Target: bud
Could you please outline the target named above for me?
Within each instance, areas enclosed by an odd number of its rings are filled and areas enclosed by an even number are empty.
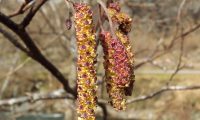
[[[65,25],[68,31],[69,30],[70,30],[72,26],[72,22],[70,18],[69,18],[65,20]]]

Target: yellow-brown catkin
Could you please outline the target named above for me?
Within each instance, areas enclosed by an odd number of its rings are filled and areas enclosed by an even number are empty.
[[[110,101],[111,105],[117,110],[123,110],[127,107],[125,107],[126,100],[125,95],[125,91],[124,87],[128,84],[129,84],[130,71],[128,57],[126,50],[120,41],[116,39],[113,39],[110,33],[110,32],[105,31],[100,34],[100,38],[102,45],[104,53],[104,60],[105,75],[107,87],[107,91],[111,100]]]
[[[77,67],[77,90],[78,94],[77,98],[78,106],[77,105],[78,120],[95,120],[95,113],[97,99],[96,94],[97,87],[96,84],[97,77],[96,79],[96,71],[95,67],[96,57],[96,47],[95,34],[93,30],[93,26],[92,13],[91,9],[88,5],[81,3],[76,3],[75,5],[74,3],[75,13],[75,26],[76,30],[77,48],[78,52]]]

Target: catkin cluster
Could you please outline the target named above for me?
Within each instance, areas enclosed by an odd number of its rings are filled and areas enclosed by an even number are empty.
[[[96,95],[96,88],[97,90],[96,81],[97,77],[96,76],[95,64],[96,60],[96,47],[95,34],[93,30],[93,26],[92,13],[91,9],[88,5],[81,3],[76,3],[78,4],[74,4],[75,12],[75,22],[76,34],[78,55],[77,64],[77,88],[78,94],[77,99],[78,105],[77,110],[78,116],[78,120],[94,120],[95,118],[95,113],[94,111],[96,107],[97,98]]]
[[[123,110],[127,107],[125,105],[126,103],[126,96],[131,95],[133,85],[134,81],[134,74],[133,70],[134,66],[133,56],[129,39],[127,34],[130,32],[131,28],[132,19],[126,14],[120,12],[120,7],[118,3],[112,3],[108,5],[109,16],[114,24],[116,29],[114,35],[107,31],[102,31],[99,37],[102,44],[103,49],[104,53],[104,63],[106,83],[107,91],[109,95],[111,104],[115,109],[119,110]],[[97,102],[97,96],[96,94],[97,90],[97,86],[96,81],[97,81],[95,65],[96,61],[97,53],[96,55],[97,44],[95,38],[95,34],[93,24],[92,16],[93,14],[91,8],[86,4],[80,3],[73,4],[75,10],[75,14],[74,19],[76,31],[77,47],[78,54],[77,61],[77,101],[78,105],[77,106],[78,120],[95,120],[95,110]]]

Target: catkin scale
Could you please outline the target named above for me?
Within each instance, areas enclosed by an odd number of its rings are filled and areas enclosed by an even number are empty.
[[[75,15],[75,26],[76,30],[77,48],[78,53],[77,66],[77,93],[78,91],[77,101],[78,105],[77,106],[78,120],[95,120],[95,112],[96,104],[97,100],[96,93],[97,88],[96,83],[97,78],[96,75],[95,63],[96,59],[96,47],[95,34],[93,30],[93,26],[92,13],[91,9],[88,5],[81,3],[76,3],[75,5],[74,3]]]

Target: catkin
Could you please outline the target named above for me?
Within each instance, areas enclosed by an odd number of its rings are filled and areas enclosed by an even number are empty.
[[[135,78],[134,71],[134,54],[132,52],[132,48],[130,44],[129,37],[123,33],[119,28],[116,32],[116,35],[117,37],[125,47],[126,49],[126,51],[128,58],[129,61],[128,62],[130,70],[129,85],[126,86],[125,91],[126,96],[131,96],[134,82]]]
[[[120,12],[120,8],[119,3],[115,2],[108,5],[109,16],[111,17],[113,23],[117,23],[118,27],[115,31],[116,31],[115,33],[117,37],[121,42],[126,49],[126,54],[127,52],[129,62],[129,66],[131,73],[129,79],[129,83],[127,86],[126,84],[125,93],[128,96],[130,96],[132,92],[134,80],[135,80],[134,69],[134,55],[132,51],[132,49],[129,38],[127,34],[131,31],[132,23],[132,19],[127,14]]]
[[[77,105],[78,120],[95,120],[95,112],[97,99],[96,90],[97,90],[96,81],[97,80],[96,73],[95,65],[96,59],[96,47],[95,34],[93,30],[93,26],[92,13],[91,9],[88,5],[81,3],[76,3],[75,5],[74,3],[75,15],[75,26],[76,30],[77,48],[78,53],[77,66],[77,90],[78,94],[77,99],[78,107]]]
[[[112,38],[110,32],[105,31],[100,34],[100,39],[103,47],[104,55],[104,64],[106,81],[107,87],[107,91],[111,100],[110,102],[113,107],[118,110],[124,110],[125,108],[126,99],[125,98],[125,92],[124,87],[129,84],[130,70],[128,62],[128,55],[126,54],[126,50],[119,40]]]

